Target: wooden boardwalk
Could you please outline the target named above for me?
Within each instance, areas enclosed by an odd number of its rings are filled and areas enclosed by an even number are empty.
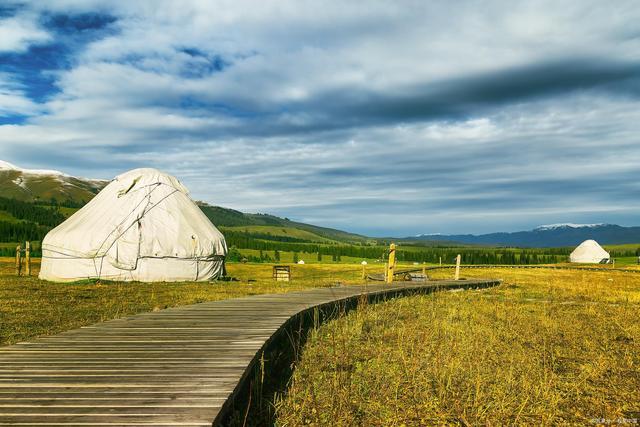
[[[284,294],[262,295],[204,303],[142,314],[97,324],[28,342],[0,348],[0,425],[92,425],[209,426],[220,423],[241,387],[249,376],[262,350],[289,320],[316,307],[357,300],[362,294],[375,299],[416,292],[428,292],[438,288],[474,288],[494,286],[500,282],[493,280],[466,280],[417,283],[401,283],[323,288]]]

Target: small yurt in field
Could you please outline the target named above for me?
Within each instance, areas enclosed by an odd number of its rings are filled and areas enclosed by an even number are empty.
[[[223,274],[227,249],[224,237],[188,195],[188,190],[174,177],[154,169],[136,169],[118,176],[111,182],[85,206],[47,234],[42,243],[42,264],[39,278],[46,280],[65,282],[86,279],[151,282],[156,281],[204,281],[216,278]]]
[[[579,245],[570,255],[570,262],[575,263],[608,263],[610,259],[610,254],[603,249],[595,240],[586,240]]]

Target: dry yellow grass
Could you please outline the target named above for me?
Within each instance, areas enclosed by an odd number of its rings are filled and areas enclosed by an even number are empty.
[[[616,272],[595,273],[584,271],[495,269],[491,270],[462,270],[466,277],[503,277],[505,285],[491,290],[455,292],[405,298],[363,308],[313,331],[286,397],[277,402],[277,424],[290,426],[305,424],[325,425],[516,424],[587,424],[594,420],[640,420],[640,275]],[[54,284],[31,278],[15,278],[11,259],[1,259],[0,264],[0,344],[7,344],[100,321],[164,307],[263,293],[284,292],[338,283],[360,283],[359,265],[317,265],[294,266],[294,281],[288,284],[271,281],[271,265],[231,264],[228,271],[241,282],[219,283],[104,283]],[[440,271],[433,274],[447,277],[451,271]]]
[[[419,425],[591,425],[606,423],[640,422],[640,275],[615,272],[600,273],[573,271],[499,269],[491,270],[463,270],[464,275],[503,278],[506,282],[498,288],[481,291],[448,292],[405,298],[362,308],[312,331],[286,395],[276,400],[277,426],[320,425],[412,426]]]
[[[345,284],[361,282],[361,271],[358,265],[292,265],[293,281],[288,283],[271,280],[272,266],[265,264],[228,264],[228,273],[241,281],[235,282],[132,283],[115,282],[66,284],[46,282],[36,279],[40,260],[34,259],[34,277],[16,277],[13,259],[0,257],[0,345],[5,345],[42,335],[48,335],[89,324],[133,314],[175,306],[259,294],[289,292],[313,287],[332,286],[338,282]]]

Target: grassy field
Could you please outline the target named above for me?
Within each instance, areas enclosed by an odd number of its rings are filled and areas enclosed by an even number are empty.
[[[640,420],[640,275],[620,272],[604,272],[500,269],[488,270],[463,270],[464,277],[501,277],[505,284],[494,289],[479,291],[448,292],[399,299],[376,305],[366,306],[312,331],[286,394],[275,401],[278,426],[317,425],[399,425],[588,425],[619,424],[625,420]],[[439,275],[450,275],[451,271],[440,271]]]
[[[333,261],[331,255],[323,255],[321,261],[317,261],[317,253],[298,252],[298,256],[299,260],[303,260],[306,264],[310,263],[315,264],[321,263],[326,264],[338,263],[345,264],[359,264],[363,261],[366,261],[370,264],[376,263],[382,265],[383,265],[385,261],[381,259],[364,258],[360,257],[341,256],[340,261]],[[292,263],[294,258],[294,252],[290,251],[279,251],[280,257],[279,263]],[[250,256],[259,257],[261,251],[253,249],[240,249],[239,252],[244,256]],[[269,250],[264,250],[263,253],[273,259],[275,258],[275,251]],[[404,263],[409,265],[412,263]]]
[[[592,421],[640,418],[640,273],[502,269],[462,270],[465,277],[500,277],[506,282],[498,288],[481,291],[450,292],[405,298],[362,308],[312,331],[286,394],[275,400],[278,426],[315,425],[418,425],[423,424],[516,425],[588,424]],[[14,275],[12,258],[0,259],[0,346],[113,318],[173,306],[263,293],[286,292],[339,283],[361,283],[359,264],[310,264],[293,266],[293,282],[287,283],[271,281],[271,264],[228,264],[229,273],[238,282],[186,283],[101,283],[57,284]],[[449,270],[431,271],[432,276],[446,278],[453,273]],[[381,265],[368,265],[368,273],[382,272]]]
[[[168,307],[256,294],[289,292],[313,287],[332,286],[339,282],[345,284],[361,282],[361,268],[357,265],[296,265],[292,267],[292,282],[274,282],[271,278],[271,264],[228,264],[228,274],[240,280],[235,282],[141,283],[97,283],[63,284],[40,281],[35,277],[28,278],[15,276],[13,259],[0,257],[0,345],[6,345],[42,335],[47,335],[93,323],[141,312],[156,310]],[[34,269],[37,276],[39,259],[34,259]],[[382,271],[382,267],[372,267],[369,271]]]
[[[615,260],[615,267],[625,267],[638,266],[638,258],[636,257],[616,257]]]

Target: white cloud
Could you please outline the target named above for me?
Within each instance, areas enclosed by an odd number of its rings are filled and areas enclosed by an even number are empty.
[[[20,15],[4,19],[0,19],[0,53],[5,52],[25,52],[31,44],[41,44],[51,40],[51,35],[45,30],[39,27],[36,20],[37,16],[29,15]]]
[[[579,218],[551,218],[561,210],[588,215],[618,208],[598,183],[637,174],[638,100],[579,86],[568,94],[560,85],[548,94],[517,98],[508,87],[503,101],[464,100],[464,109],[457,109],[456,99],[431,99],[447,87],[451,91],[468,79],[521,67],[580,56],[618,64],[639,60],[640,42],[636,28],[640,12],[634,2],[536,3],[485,3],[480,11],[476,2],[457,2],[453,12],[451,2],[371,2],[367,4],[336,2],[141,1],[97,2],[32,2],[20,16],[0,21],[0,50],[24,51],[31,44],[52,41],[51,35],[37,23],[38,13],[109,13],[116,18],[111,31],[75,51],[70,68],[56,71],[58,92],[42,105],[30,100],[12,75],[0,76],[0,113],[36,115],[25,124],[0,126],[0,156],[24,166],[56,168],[80,175],[107,178],[129,167],[148,165],[165,169],[182,177],[197,198],[248,211],[268,211],[343,227],[411,234],[426,230],[462,231],[484,230],[505,223],[591,221]],[[412,114],[429,106],[431,115]],[[4,40],[2,22],[12,29]],[[215,60],[223,61],[222,70],[216,70]],[[637,205],[626,198],[623,208]]]
[[[43,107],[32,101],[29,97],[25,95],[23,85],[15,81],[15,78],[10,74],[0,72],[0,117],[18,114],[19,115],[29,115],[34,114],[43,110]]]

